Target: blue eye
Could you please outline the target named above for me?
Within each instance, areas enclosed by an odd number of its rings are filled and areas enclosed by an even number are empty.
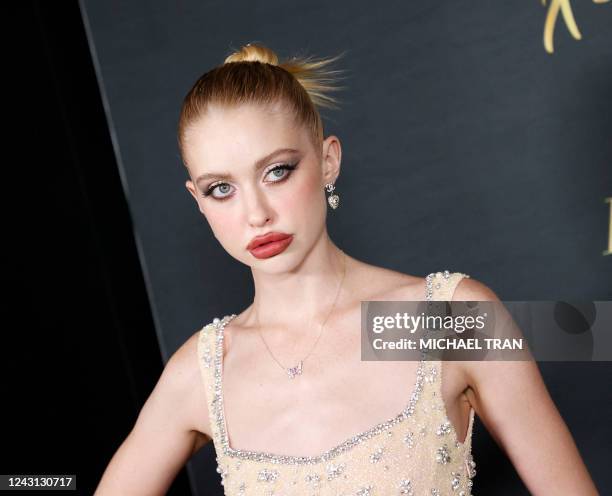
[[[292,164],[281,164],[271,169],[267,172],[265,177],[268,177],[271,173],[276,179],[269,181],[273,183],[279,183],[287,179],[291,174],[293,170],[297,168],[297,163]],[[206,197],[211,196],[217,200],[224,200],[230,197],[229,192],[231,185],[225,182],[221,182],[212,185],[202,194]],[[216,196],[212,193],[218,189],[224,196]],[[281,175],[277,175],[277,171],[283,171]]]
[[[292,172],[284,173],[280,176],[275,174],[276,172],[281,171],[291,171],[296,168],[297,164],[289,165],[291,164],[284,164],[277,166],[270,170],[266,175],[266,177],[271,174],[273,174],[273,177],[278,178],[278,179],[272,182],[279,182],[289,176]]]

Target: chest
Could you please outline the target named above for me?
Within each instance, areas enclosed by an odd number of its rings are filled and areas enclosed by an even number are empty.
[[[255,367],[248,373],[227,373],[223,379],[225,418],[232,447],[249,450],[315,456],[340,443],[350,437],[396,415],[404,409],[409,402],[416,380],[417,362],[362,362],[355,360],[328,362],[323,358],[315,356],[303,364],[303,374],[290,380],[277,365]]]

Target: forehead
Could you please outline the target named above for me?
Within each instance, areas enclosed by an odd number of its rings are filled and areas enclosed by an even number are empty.
[[[190,167],[194,174],[243,165],[248,166],[257,159],[279,148],[291,148],[302,149],[309,145],[308,135],[304,126],[297,125],[293,114],[281,105],[265,106],[246,104],[235,107],[225,107],[211,106],[203,117],[191,126],[186,135],[186,151]]]

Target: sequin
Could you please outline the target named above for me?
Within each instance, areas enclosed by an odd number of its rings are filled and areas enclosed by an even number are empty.
[[[471,421],[464,443],[457,444],[453,427],[447,417],[441,393],[441,362],[424,356],[418,361],[412,391],[408,390],[405,407],[400,413],[353,436],[317,456],[294,456],[236,449],[229,445],[224,408],[222,384],[224,327],[237,315],[232,315],[216,318],[202,330],[198,353],[207,394],[212,435],[217,455],[216,459],[225,496],[297,495],[315,496],[385,496],[389,494],[418,495],[441,495],[471,496],[472,479],[465,475],[475,472],[471,453]],[[426,300],[431,303],[436,298],[450,297],[452,292],[448,287],[456,285],[463,275],[444,271],[426,276]]]

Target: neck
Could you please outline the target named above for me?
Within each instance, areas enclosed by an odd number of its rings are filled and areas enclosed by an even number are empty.
[[[274,273],[252,270],[255,289],[255,297],[252,305],[249,309],[248,323],[255,326],[257,316],[260,324],[268,329],[273,328],[283,329],[300,328],[306,333],[318,330],[318,326],[322,323],[329,313],[335,300],[337,309],[342,299],[348,277],[349,258],[325,235],[298,264],[280,273]],[[341,286],[344,263],[346,272],[342,288]],[[296,323],[302,324],[296,327]]]

